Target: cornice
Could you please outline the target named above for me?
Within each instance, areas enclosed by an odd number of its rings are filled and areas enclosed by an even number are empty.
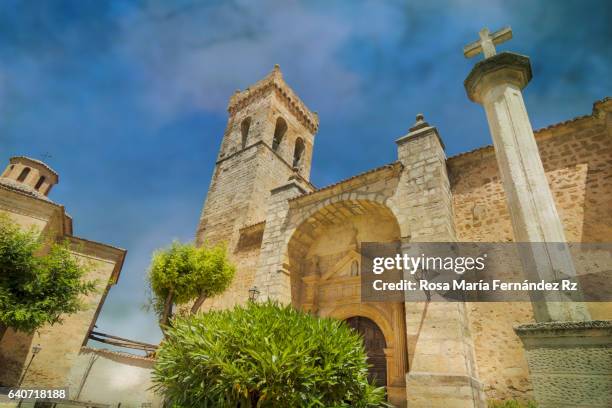
[[[9,159],[9,163],[13,164],[21,162],[25,162],[29,164],[34,164],[42,166],[44,168],[52,174],[56,178],[55,183],[59,182],[59,177],[58,173],[45,163],[39,160],[35,159],[25,156],[14,156]]]
[[[228,111],[232,116],[249,104],[268,95],[273,91],[279,99],[304,127],[314,134],[318,131],[319,121],[318,115],[310,111],[299,97],[295,93],[284,80],[280,69],[277,64],[273,71],[267,76],[242,92],[238,91],[231,97],[228,106]]]
[[[8,210],[24,215],[43,220],[47,220],[59,211],[63,214],[65,213],[63,206],[46,199],[39,198],[1,184],[0,185],[0,206]]]
[[[81,254],[108,262],[109,261],[115,263],[109,284],[117,284],[127,252],[127,250],[102,243],[75,236],[66,236],[75,251]]]
[[[560,122],[549,125],[545,127],[534,130],[534,136],[537,142],[560,135],[561,133],[554,134],[549,131],[563,132],[564,133],[574,131],[576,127],[587,124],[594,121],[595,125],[606,125],[603,120],[602,113],[612,110],[612,97],[606,97],[593,103],[592,113],[588,115],[582,115]],[[481,159],[487,156],[491,156],[495,154],[493,145],[485,145],[469,151],[456,154],[447,158],[447,162],[451,162],[454,164],[459,164],[466,160],[471,160],[475,158]]]
[[[243,149],[237,151],[216,161],[217,166],[226,161],[234,157],[239,155],[245,151],[260,146],[264,147],[277,157],[285,166],[293,172],[292,176],[295,176],[309,188],[312,190],[316,190],[316,186],[313,185],[310,181],[305,178],[296,170],[276,151],[263,140],[259,140],[259,141],[247,146]]]
[[[362,184],[366,184],[373,178],[378,179],[382,177],[398,177],[404,166],[399,162],[394,162],[367,171],[311,192],[289,199],[290,207],[294,208],[312,203],[314,201],[322,200],[337,193],[334,191],[342,187],[353,188]]]

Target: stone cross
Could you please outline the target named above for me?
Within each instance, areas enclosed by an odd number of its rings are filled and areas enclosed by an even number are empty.
[[[484,55],[485,59],[490,57],[496,54],[495,45],[500,44],[509,40],[512,38],[512,32],[511,27],[506,27],[491,34],[487,28],[483,28],[479,33],[480,39],[465,46],[463,50],[466,58],[471,58],[482,52]]]
[[[506,52],[495,55],[494,45],[511,38],[510,27],[489,35],[486,29],[480,32],[481,41],[467,46],[463,51],[468,58],[484,51],[485,58],[473,67],[464,84],[471,100],[483,105],[488,120],[500,174],[505,191],[513,229],[515,242],[531,244],[519,246],[518,250],[525,271],[535,280],[554,282],[563,279],[576,279],[576,272],[571,254],[566,242],[564,228],[556,208],[556,204],[547,179],[522,94],[522,90],[528,83],[532,75],[529,58],[512,52]],[[535,319],[539,322],[558,321],[581,321],[590,319],[588,310],[579,293],[571,293],[560,291],[546,291],[541,298],[532,298]]]

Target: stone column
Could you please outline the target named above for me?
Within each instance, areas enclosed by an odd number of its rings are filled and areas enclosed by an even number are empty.
[[[528,83],[532,76],[529,58],[508,51],[488,57],[476,64],[464,82],[469,99],[484,106],[506,195],[516,241],[535,244],[522,247],[521,256],[526,272],[533,273],[532,279],[543,279],[550,282],[565,278],[575,278],[576,274],[569,249],[565,243],[564,231],[549,187],[523,99],[521,91]],[[569,296],[559,291],[548,291],[540,301],[532,302],[537,322],[589,320],[588,311],[583,303],[567,301]]]
[[[405,307],[409,371],[406,376],[406,388],[408,407],[486,407],[482,383],[478,382],[473,346],[464,304],[460,302],[406,302]],[[399,222],[405,226],[404,231],[410,230],[409,235],[402,237],[404,245],[416,242],[451,242],[456,241],[450,188],[443,145],[436,129],[425,122],[422,115],[417,115],[417,121],[408,134],[398,139],[398,157],[404,167],[394,205],[400,213]]]
[[[491,131],[497,159],[507,199],[516,241],[530,243],[520,255],[526,272],[535,274],[533,278],[553,281],[576,276],[572,258],[565,242],[564,231],[545,174],[521,92],[531,78],[531,69],[528,57],[506,52],[491,55],[475,65],[465,81],[465,86],[470,99],[484,106]],[[513,329],[524,344],[536,401],[543,408],[576,407],[609,407],[612,400],[612,372],[609,367],[612,360],[611,321],[591,321],[585,304],[581,302],[569,302],[564,293],[551,291],[538,301],[532,302],[537,323],[518,326]]]

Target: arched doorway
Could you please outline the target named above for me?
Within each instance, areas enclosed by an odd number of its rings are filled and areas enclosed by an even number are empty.
[[[385,353],[386,343],[383,333],[376,323],[368,318],[361,316],[357,316],[346,319],[348,325],[362,336],[365,350],[368,356],[369,372],[369,380],[374,381],[379,386],[387,386],[387,365]]]
[[[295,307],[309,312],[316,316],[333,318],[346,321],[364,337],[371,378],[375,376],[377,385],[385,386],[390,404],[404,407],[406,398],[406,388],[407,354],[404,304],[400,302],[363,303],[361,297],[361,280],[359,274],[361,255],[361,243],[366,242],[395,242],[401,238],[401,232],[397,219],[391,209],[381,202],[365,199],[341,199],[335,196],[329,204],[319,202],[311,203],[312,207],[301,208],[293,201],[291,224],[296,226],[290,236],[281,256],[282,262],[279,271],[289,276],[292,303]]]

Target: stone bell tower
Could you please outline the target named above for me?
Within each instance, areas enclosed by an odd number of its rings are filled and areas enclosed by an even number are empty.
[[[226,242],[230,253],[234,251],[240,228],[264,221],[270,190],[285,184],[292,177],[300,179],[304,184],[309,185],[310,171],[314,137],[318,128],[318,115],[310,111],[283,79],[280,69],[277,64],[270,74],[244,91],[238,91],[231,97],[228,107],[229,117],[210,186],[197,231],[196,244]]]

